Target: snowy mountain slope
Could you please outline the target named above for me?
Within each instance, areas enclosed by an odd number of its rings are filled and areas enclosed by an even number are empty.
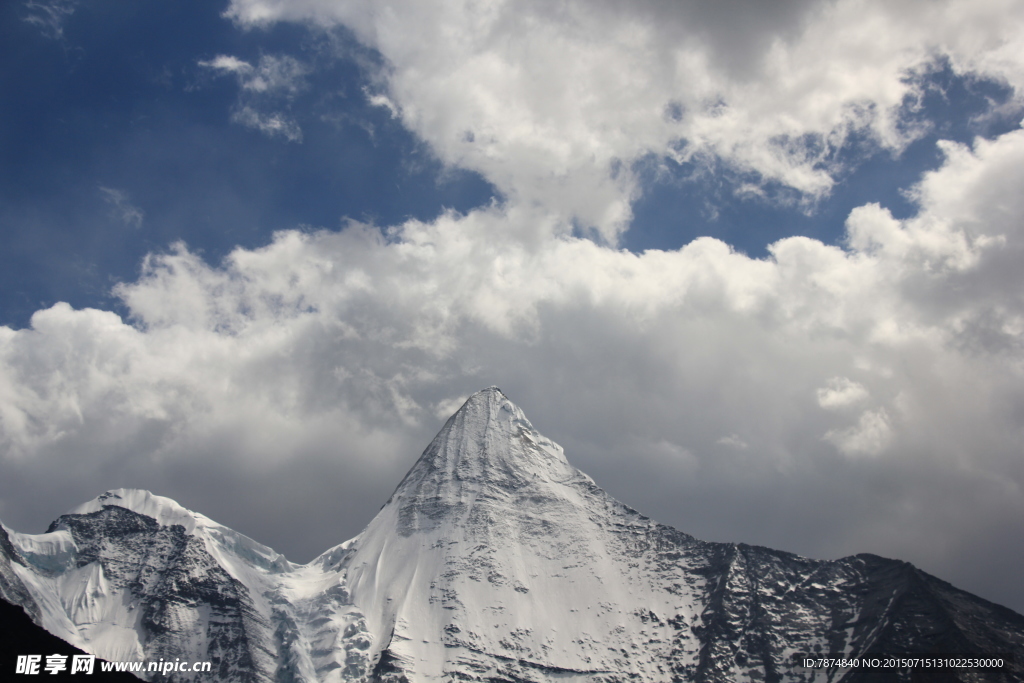
[[[0,525],[0,598],[9,603],[22,606],[25,612],[36,624],[42,620],[42,612],[29,590],[15,570],[15,566],[24,565],[24,560],[12,543],[6,526]]]
[[[866,555],[825,562],[746,545],[706,543],[653,521],[614,500],[566,461],[560,447],[537,433],[518,407],[494,387],[473,395],[445,425],[363,533],[305,565],[294,565],[273,551],[167,499],[137,490],[113,490],[58,519],[44,535],[0,535],[0,591],[5,600],[22,605],[46,629],[108,659],[184,659],[214,662],[216,680],[247,681],[747,681],[832,681],[844,674],[793,667],[793,653],[941,652],[1018,653],[1014,669],[975,680],[1024,680],[1024,617],[958,590],[905,563]]]
[[[9,676],[16,669],[18,656],[29,653],[64,655],[70,662],[75,655],[84,655],[84,651],[51,634],[34,623],[21,607],[0,599],[0,671],[4,671]],[[127,672],[114,672],[98,673],[102,666],[102,660],[94,663],[94,673],[91,677],[92,681],[99,681],[103,683],[119,682],[138,683],[138,678]],[[46,680],[64,683],[84,680],[81,671],[74,674],[66,671],[58,674],[46,674]]]

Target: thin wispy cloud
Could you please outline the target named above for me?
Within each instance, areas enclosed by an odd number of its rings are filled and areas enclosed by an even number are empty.
[[[25,10],[24,21],[38,28],[43,35],[55,40],[61,40],[64,35],[64,25],[67,20],[76,10],[79,4],[79,0],[24,0],[23,5]]]
[[[240,97],[231,117],[232,121],[271,137],[281,136],[291,142],[302,142],[302,129],[295,119],[276,108],[306,88],[305,78],[310,69],[291,56],[262,55],[256,66],[231,55],[219,55],[211,60],[199,60],[199,65],[219,73],[235,76],[241,89]]]
[[[741,450],[745,450],[749,448],[749,444],[745,442],[742,438],[735,434],[730,434],[730,435],[719,438],[716,443],[732,448]]]
[[[144,211],[130,202],[126,192],[119,189],[100,186],[99,189],[104,201],[111,205],[113,214],[116,217],[124,224],[137,229],[141,227],[144,219]]]
[[[302,129],[295,120],[280,112],[261,112],[250,106],[244,105],[236,108],[231,115],[231,120],[246,127],[256,130],[270,137],[281,136],[291,142],[302,142]]]
[[[274,95],[293,95],[306,88],[305,78],[310,69],[294,58],[286,55],[263,55],[255,66],[234,56],[226,55],[218,55],[213,60],[199,61],[199,65],[218,72],[236,75],[243,90]]]

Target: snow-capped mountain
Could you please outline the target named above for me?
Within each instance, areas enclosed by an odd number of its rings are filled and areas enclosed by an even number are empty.
[[[1004,671],[962,672],[953,680],[1024,681],[1024,616],[965,593],[905,563],[867,555],[822,562],[764,548],[705,542],[653,521],[613,499],[565,459],[561,447],[540,435],[516,406],[494,387],[474,394],[437,435],[378,514],[358,537],[331,549],[307,565],[295,565],[268,548],[166,498],[135,490],[113,490],[59,518],[44,535],[25,535],[0,527],[0,598],[22,606],[33,621],[76,646],[108,659],[212,661],[214,671],[195,680],[416,682],[451,681],[804,681],[911,680],[908,672],[890,671],[887,678],[861,671],[815,670],[792,665],[793,653],[1016,653],[1017,662]],[[160,680],[191,680],[192,674],[177,673]]]

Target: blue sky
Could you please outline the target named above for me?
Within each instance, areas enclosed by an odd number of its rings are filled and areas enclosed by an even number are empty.
[[[646,514],[704,539],[758,543],[821,558],[868,552],[909,560],[942,578],[1021,611],[1024,598],[1017,576],[1024,549],[1024,466],[1019,453],[1024,407],[1022,240],[1024,4],[1008,0],[885,3],[803,0],[776,3],[530,2],[267,0],[123,3],[106,0],[32,0],[0,6],[0,466],[0,519],[14,529],[36,533],[61,512],[112,487],[146,487],[242,531],[300,561],[359,532],[446,418],[469,393],[496,383],[602,487]]]
[[[25,20],[40,13],[20,3],[4,4],[3,64],[2,142],[4,252],[2,322],[23,328],[34,311],[65,300],[79,307],[117,305],[108,292],[114,282],[134,279],[144,255],[182,239],[214,263],[236,246],[254,247],[267,243],[273,231],[302,225],[337,229],[346,217],[389,225],[409,217],[432,219],[445,207],[463,211],[489,201],[495,191],[479,174],[443,168],[430,151],[379,108],[369,106],[362,91],[371,76],[361,61],[373,65],[381,59],[343,34],[325,37],[289,25],[256,32],[240,32],[220,15],[224,8],[212,3],[153,2],[140,5],[101,2],[80,4],[61,24],[61,34]],[[303,89],[287,105],[304,127],[301,144],[274,139],[231,123],[230,112],[239,92],[236,80],[212,74],[198,62],[226,52],[257,62],[261,54],[280,50],[317,63]],[[140,210],[141,219],[125,221],[117,200]]]

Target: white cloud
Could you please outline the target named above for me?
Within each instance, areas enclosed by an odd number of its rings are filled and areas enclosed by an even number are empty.
[[[317,478],[335,477],[342,496],[371,510],[439,426],[439,417],[471,391],[496,383],[522,405],[540,429],[565,445],[570,459],[645,513],[703,537],[760,542],[815,555],[867,551],[908,558],[975,591],[983,589],[1006,543],[1024,542],[1016,531],[978,548],[980,528],[1018,529],[1024,473],[1019,457],[1024,390],[1021,232],[1024,130],[970,147],[947,148],[946,162],[918,185],[919,214],[899,221],[875,205],[851,213],[849,250],[797,236],[776,242],[767,260],[751,259],[715,239],[701,238],[676,251],[633,254],[558,235],[557,214],[511,203],[394,226],[385,238],[376,228],[353,224],[339,232],[281,232],[261,250],[236,249],[221,265],[209,265],[182,245],[148,259],[139,280],[116,289],[133,318],[132,326],[107,312],[58,306],[35,313],[30,329],[0,333],[0,430],[6,467],[39,477],[75,462],[76,481],[102,491],[113,477],[162,470],[199,475],[215,464],[256,479],[313,461]],[[916,532],[900,539],[869,531],[889,515]],[[985,578],[957,559],[968,546],[987,568]],[[821,411],[846,406],[860,410],[853,424],[845,411]],[[965,516],[953,527],[939,523],[952,512]],[[972,499],[990,495],[991,504],[977,512]],[[779,508],[765,491],[794,502]],[[879,479],[887,481],[885,498],[876,495]],[[742,501],[723,513],[722,500]],[[931,485],[916,484],[925,470]]]
[[[211,60],[197,62],[200,66],[235,76],[242,91],[230,118],[233,122],[258,131],[270,137],[280,136],[291,142],[302,142],[302,130],[295,118],[280,111],[280,105],[285,103],[307,87],[305,77],[309,72],[309,68],[294,58],[286,55],[262,55],[257,66],[230,55],[219,55]]]
[[[437,402],[433,415],[439,420],[446,420],[458,410],[470,396],[464,395],[458,397],[447,399]]]
[[[869,398],[869,394],[863,385],[844,377],[835,377],[830,379],[827,386],[816,390],[819,405],[823,408],[831,410],[841,409],[858,404]]]
[[[861,1],[764,3],[740,1],[724,3],[598,2],[542,3],[528,0],[482,3],[395,0],[383,11],[378,3],[319,0],[233,0],[226,14],[246,27],[286,20],[346,26],[387,59],[387,97],[406,125],[430,143],[443,161],[481,172],[513,201],[538,202],[561,213],[561,224],[596,228],[610,242],[627,227],[638,188],[631,166],[648,155],[685,162],[716,158],[763,183],[777,183],[796,190],[808,202],[830,191],[838,168],[837,153],[855,134],[896,153],[920,132],[901,114],[920,97],[921,76],[944,58],[959,72],[1001,80],[1018,89],[1024,82],[1024,6],[1004,0],[890,3]]]
[[[280,136],[292,142],[302,142],[302,130],[298,123],[292,118],[281,112],[261,112],[250,106],[245,105],[236,108],[232,114],[231,120],[246,127],[259,131],[270,137]]]
[[[212,60],[200,60],[198,65],[221,71],[236,74],[243,77],[250,76],[255,70],[251,64],[234,56],[228,55],[218,55]]]
[[[290,95],[295,95],[306,87],[304,78],[309,69],[297,60],[287,55],[281,56],[264,55],[257,66],[250,75],[242,81],[242,87],[248,90],[263,93],[280,93]]]
[[[182,245],[147,259],[139,279],[116,288],[132,319],[59,305],[36,313],[28,330],[0,329],[0,436],[8,477],[0,485],[7,510],[33,504],[31,481],[88,488],[88,496],[116,485],[149,485],[193,505],[227,523],[270,514],[290,522],[279,537],[293,543],[301,527],[306,556],[355,533],[463,395],[497,383],[601,485],[656,518],[707,539],[758,542],[821,557],[866,551],[909,559],[971,590],[1024,597],[1005,547],[1022,547],[1023,301],[1024,130],[969,146],[943,144],[944,162],[913,190],[920,210],[905,220],[872,203],[851,212],[842,248],[799,236],[777,241],[760,261],[707,237],[676,250],[633,254],[570,236],[574,221],[598,227],[610,241],[626,223],[636,187],[629,163],[648,154],[709,154],[814,196],[830,187],[830,154],[854,129],[895,150],[905,143],[895,111],[914,89],[913,72],[946,54],[958,69],[999,76],[1019,88],[1018,5],[881,3],[788,3],[785,22],[759,4],[724,3],[721,12],[686,3],[641,5],[635,17],[611,0],[603,3],[395,3],[373,13],[365,3],[234,2],[231,12],[246,23],[284,19],[345,23],[392,63],[386,102],[449,163],[483,171],[508,197],[502,204],[379,229],[354,223],[341,231],[283,231],[262,249],[237,249],[221,264],[209,264]],[[267,75],[265,91],[253,86],[259,67],[223,55],[206,65],[240,78],[239,123],[287,138],[301,131],[243,99],[291,91]],[[333,514],[279,508],[292,481],[317,487]]]
[[[378,93],[375,94],[365,90],[365,94],[368,102],[373,106],[386,108],[390,113],[392,118],[399,118],[399,109],[386,95]]]
[[[825,434],[824,439],[832,443],[845,454],[853,456],[865,455],[870,456],[877,456],[884,452],[892,440],[892,430],[888,413],[883,409],[865,411],[860,417],[856,426],[841,430],[830,430]]]
[[[289,96],[295,95],[306,87],[305,77],[309,72],[309,68],[291,56],[285,55],[262,55],[256,66],[231,55],[218,55],[213,60],[199,61],[199,65],[224,73],[235,74],[243,90],[261,93]]]

